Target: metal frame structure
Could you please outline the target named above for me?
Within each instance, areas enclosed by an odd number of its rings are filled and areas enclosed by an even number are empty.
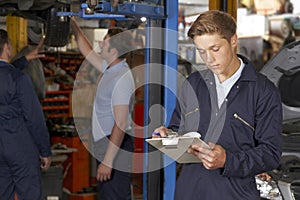
[[[164,83],[165,87],[164,98],[164,106],[167,112],[166,121],[166,125],[168,125],[174,108],[176,103],[176,97],[173,91],[176,91],[177,83],[177,75],[172,73],[177,70],[178,55],[173,52],[177,52],[178,44],[178,35],[176,34],[174,39],[174,35],[170,37],[167,36],[170,34],[166,34],[165,43],[165,47],[166,51],[164,59],[164,63],[166,67],[164,71]],[[175,186],[176,180],[176,162],[172,160],[168,157],[164,155],[164,192],[163,199],[167,200],[174,199]],[[165,25],[166,31],[172,30],[177,33],[178,29],[178,1],[176,2],[166,1],[166,5],[168,17],[165,21]],[[171,92],[168,88],[172,89]],[[171,71],[169,69],[170,67]]]
[[[149,121],[148,117],[149,115],[148,110],[153,103],[150,97],[158,92],[164,95],[161,102],[166,110],[166,125],[168,125],[172,112],[175,106],[176,98],[174,93],[170,91],[170,87],[174,91],[176,91],[177,81],[177,77],[174,71],[177,71],[177,34],[174,37],[174,32],[177,33],[178,19],[178,1],[165,0],[165,5],[160,5],[152,3],[144,3],[124,2],[120,4],[119,3],[115,9],[110,5],[110,2],[102,2],[92,8],[90,8],[88,4],[84,3],[81,4],[79,12],[58,12],[57,16],[77,16],[86,19],[108,19],[125,20],[140,17],[147,17],[145,60],[145,78],[146,82],[144,100],[144,125],[147,127]],[[176,179],[176,162],[167,157],[164,156],[163,172],[164,176],[163,187],[163,191],[158,192],[163,194],[157,196],[167,200],[174,198],[175,185]],[[151,67],[152,61],[159,62],[156,58],[160,56],[160,62],[164,65],[160,82],[162,82],[164,87],[162,90],[152,87],[147,84],[154,76]],[[160,52],[155,52],[148,48],[152,46],[151,37],[155,37],[151,31],[151,26],[155,24],[166,31],[162,33],[164,41],[162,43],[164,51]],[[150,185],[148,180],[147,171],[149,163],[147,152],[149,151],[147,143],[145,141],[144,146],[144,167],[143,186],[143,199],[158,199],[148,194]],[[149,128],[145,128],[143,137],[148,138],[152,131]],[[160,113],[158,117],[161,125],[163,122],[163,114]],[[160,20],[160,24],[156,22]],[[157,176],[161,176],[160,172]]]
[[[111,6],[110,2],[102,2],[95,6],[96,7],[91,7],[86,3],[81,3],[79,12],[58,12],[57,15],[60,16],[77,16],[86,19],[99,19],[103,18],[116,19],[125,19],[128,17],[147,17],[153,19],[164,19],[166,18],[164,8],[164,6],[152,4],[142,3],[129,2],[125,2],[121,4],[118,4],[116,9],[115,9]]]

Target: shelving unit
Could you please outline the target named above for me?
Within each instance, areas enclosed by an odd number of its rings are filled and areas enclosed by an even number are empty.
[[[56,52],[46,52],[46,57],[41,59],[42,63],[43,61],[45,76],[46,80],[52,84],[59,84],[59,87],[46,92],[46,96],[42,103],[42,107],[46,117],[49,118],[63,118],[72,117],[72,113],[71,106],[72,104],[71,99],[73,84],[70,80],[71,79],[75,80],[77,71],[78,71],[84,59],[84,57],[78,52]],[[59,70],[64,70],[66,74],[56,72]],[[50,68],[49,65],[53,65]]]
[[[44,113],[45,114],[47,118],[56,118],[69,117],[72,115],[71,110],[71,91],[64,91],[60,90],[58,91],[47,91],[46,93],[46,97],[42,102],[42,106]]]
[[[50,51],[52,52],[47,52],[45,53],[46,57],[41,59],[44,64],[51,63],[52,63],[58,67],[66,71],[66,73],[72,77],[73,78],[75,78],[77,72],[81,65],[84,60],[84,57],[79,53],[81,52],[76,52],[70,51],[66,52],[60,51],[62,52],[58,52]],[[46,76],[48,76],[49,77],[54,75],[53,73],[49,72],[45,72]]]
[[[46,96],[42,103],[43,110],[46,117],[56,123],[59,121],[56,128],[57,130],[54,129],[51,134],[51,144],[62,144],[69,148],[76,149],[76,152],[67,153],[67,160],[62,163],[64,175],[63,183],[63,187],[71,192],[70,200],[73,199],[77,199],[75,195],[86,188],[90,188],[90,173],[89,169],[90,161],[89,153],[85,146],[86,146],[78,135],[76,135],[76,131],[72,132],[64,131],[64,127],[69,125],[59,124],[59,123],[63,123],[65,119],[69,119],[73,118],[72,105],[72,98],[73,84],[72,79],[75,80],[78,71],[84,59],[82,55],[78,52],[46,52],[46,57],[42,61],[45,67],[45,78],[51,81],[54,84],[60,85],[52,91],[46,91]],[[89,192],[90,198],[94,198],[94,194]],[[57,72],[62,69],[65,73]],[[72,131],[71,127],[68,131]]]

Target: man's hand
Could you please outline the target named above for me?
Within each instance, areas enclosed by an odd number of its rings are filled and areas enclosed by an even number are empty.
[[[97,180],[101,182],[107,181],[111,179],[111,176],[112,168],[102,163],[100,163],[97,170]]]
[[[51,164],[51,157],[43,157],[39,158],[41,159],[41,165],[40,166],[42,170],[48,170]]]
[[[258,174],[257,177],[263,181],[268,181],[269,183],[272,179],[272,178],[269,174],[265,172],[265,173]]]
[[[31,51],[26,55],[25,56],[27,60],[28,61],[39,58],[41,58],[45,57],[45,54],[41,54],[39,53],[42,48],[44,42],[44,38],[42,38],[36,48]]]
[[[210,170],[211,169],[223,168],[225,164],[226,158],[226,152],[224,148],[222,146],[211,143],[209,143],[210,149],[205,147],[201,147],[196,145],[192,145],[188,150],[187,152],[192,154],[200,159],[202,163],[205,168]]]
[[[168,129],[166,127],[162,126],[160,127],[155,129],[153,133],[152,134],[152,138],[165,137],[167,136],[167,131]]]

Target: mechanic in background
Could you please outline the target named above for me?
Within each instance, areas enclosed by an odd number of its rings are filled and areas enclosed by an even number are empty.
[[[134,148],[133,144],[132,115],[134,101],[133,100],[135,87],[132,73],[126,61],[126,57],[133,48],[133,40],[131,32],[118,27],[110,28],[99,45],[101,52],[100,54],[96,53],[74,18],[71,18],[71,26],[75,36],[79,48],[84,57],[97,69],[103,74],[98,84],[94,103],[92,120],[93,129],[92,133],[93,137],[93,154],[96,158],[98,162],[97,168],[98,194],[99,199],[104,200],[116,199],[117,200],[131,200],[131,186],[132,154]]]
[[[41,176],[41,169],[46,170],[50,167],[51,159],[50,157],[51,153],[49,135],[45,122],[44,117],[40,103],[34,90],[30,78],[18,69],[9,63],[12,55],[12,47],[7,34],[6,30],[0,30],[0,199],[12,200],[16,191],[18,199],[23,199],[38,200],[42,199]],[[23,68],[29,60],[43,56],[38,54],[38,47],[23,58],[13,63],[19,68]]]

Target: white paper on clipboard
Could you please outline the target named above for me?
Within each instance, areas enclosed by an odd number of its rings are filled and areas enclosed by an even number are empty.
[[[179,163],[199,163],[201,162],[198,158],[193,155],[186,152],[189,147],[194,144],[208,148],[209,148],[208,144],[206,143],[198,137],[193,134],[188,133],[183,136],[176,137],[172,138],[156,138],[146,139],[146,143],[147,142],[171,158],[175,160]]]

